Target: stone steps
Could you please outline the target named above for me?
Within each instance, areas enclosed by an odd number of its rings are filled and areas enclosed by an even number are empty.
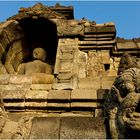
[[[80,40],[79,45],[112,45],[116,43],[115,40],[116,39],[112,40],[108,40],[104,41],[105,40],[101,41],[103,40],[99,41],[101,40],[97,41],[99,40],[95,41],[81,41]]]

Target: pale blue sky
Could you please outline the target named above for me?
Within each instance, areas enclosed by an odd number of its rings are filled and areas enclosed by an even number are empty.
[[[117,31],[117,36],[126,38],[127,39],[136,38],[140,37],[140,1],[42,1],[42,3],[49,6],[52,6],[56,4],[56,2],[58,2],[62,5],[69,6],[74,6],[74,13],[75,19],[80,19],[83,17],[87,18],[88,20],[95,21],[100,24],[101,23],[111,22],[111,21],[115,23]],[[21,7],[28,7],[32,6],[36,3],[41,1],[33,1],[28,0],[24,1],[0,1],[0,22],[4,21],[9,17],[13,15],[18,13],[18,9]]]

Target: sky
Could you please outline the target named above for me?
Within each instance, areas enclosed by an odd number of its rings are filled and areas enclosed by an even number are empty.
[[[126,39],[139,38],[140,36],[140,1],[91,1],[93,0],[87,1],[61,1],[56,0],[54,1],[47,0],[41,1],[26,0],[22,1],[2,1],[0,0],[0,22],[4,21],[8,18],[18,13],[19,8],[22,7],[30,7],[39,2],[41,2],[45,5],[49,6],[53,6],[57,3],[60,3],[61,5],[68,6],[73,6],[74,8],[74,18],[79,20],[83,18],[83,17],[91,21],[96,21],[97,24],[102,24],[108,22],[114,22],[117,30],[117,34],[116,37],[122,37]]]

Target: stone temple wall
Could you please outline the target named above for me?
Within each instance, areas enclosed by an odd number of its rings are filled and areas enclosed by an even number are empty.
[[[20,111],[41,110],[46,112],[49,111],[88,111],[94,114],[100,110],[101,112],[102,101],[105,95],[110,88],[117,74],[120,57],[125,51],[129,52],[136,57],[139,55],[139,39],[127,40],[119,38],[116,38],[116,31],[114,23],[97,24],[94,22],[89,21],[85,19],[81,19],[80,21],[74,20],[72,15],[67,16],[67,20],[62,14],[55,12],[59,9],[64,10],[66,14],[68,10],[73,10],[70,6],[70,8],[60,6],[53,7],[46,7],[41,4],[37,4],[31,8],[20,9],[18,14],[8,19],[7,21],[0,24],[0,66],[0,76],[1,92],[5,105],[6,110],[11,111]],[[46,79],[50,76],[32,75],[33,76],[17,75],[17,71],[18,67],[22,62],[26,62],[31,59],[32,52],[30,51],[34,48],[30,48],[31,43],[27,41],[27,37],[32,37],[26,35],[26,32],[23,26],[23,21],[33,19],[34,22],[43,17],[44,18],[44,22],[49,20],[56,25],[57,35],[58,41],[57,46],[52,49],[56,53],[52,54],[55,59],[55,63],[53,64],[54,70],[50,79]],[[49,14],[51,8],[54,10],[53,14]],[[25,22],[27,27],[27,23]]]
[[[94,117],[103,117],[102,109],[104,101],[117,75],[119,62],[120,62],[120,56],[126,51],[138,59],[140,44],[140,39],[127,40],[120,38],[116,38],[116,29],[114,23],[111,22],[103,24],[97,24],[94,22],[89,21],[85,19],[77,20],[73,19],[73,7],[65,7],[58,5],[54,7],[48,7],[41,4],[38,4],[29,8],[21,8],[18,14],[10,18],[6,21],[0,24],[0,92],[6,112],[21,114],[33,113],[35,116],[39,113],[49,114],[50,113],[63,114],[68,113],[80,115],[88,115]],[[40,73],[29,75],[21,75],[17,74],[18,67],[21,63],[31,61],[33,47],[32,44],[40,41],[42,40],[44,44],[42,46],[50,56],[48,58],[53,68],[53,73],[49,75]],[[39,26],[34,26],[33,30],[31,30],[31,26],[35,23],[42,25],[45,31],[49,30],[51,33],[43,33],[38,31]],[[97,136],[89,138],[105,138]],[[38,38],[31,34],[33,31]],[[84,138],[83,136],[78,138]],[[38,134],[36,133],[32,135]]]

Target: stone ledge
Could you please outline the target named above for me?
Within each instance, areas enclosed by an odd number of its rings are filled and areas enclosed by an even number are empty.
[[[74,108],[72,107],[76,108],[80,107],[91,108],[96,108],[97,107],[97,103],[95,102],[71,102],[71,108]]]
[[[63,101],[61,100],[68,102],[70,101],[71,90],[50,90],[48,96],[48,101],[50,100],[53,101],[60,100]]]
[[[48,85],[53,83],[54,76],[53,75],[43,74],[34,74],[36,75],[32,74],[31,76],[27,75],[15,75],[5,74],[1,74],[0,77],[0,84],[2,85],[11,84],[16,85],[27,84],[31,84],[29,85],[34,84],[48,84]]]
[[[52,84],[32,84],[30,88],[32,90],[48,90],[52,89]]]
[[[72,83],[54,83],[53,85],[53,89],[63,90],[64,89],[73,89],[73,87]]]
[[[52,84],[53,82],[54,76],[52,75],[47,74],[43,73],[36,73],[31,75],[32,79],[32,84]]]
[[[31,111],[35,110],[37,111],[40,110],[47,111],[47,102],[25,102],[25,109],[26,111],[30,111],[33,110]]]
[[[70,108],[70,103],[50,103],[48,102],[47,106],[49,109],[47,110],[52,110],[49,108],[55,108],[59,110],[61,108]]]
[[[14,84],[15,85],[11,84],[7,84],[9,85],[0,85],[0,90],[12,90],[10,91],[15,90],[29,90],[30,89],[30,85],[26,84],[20,84],[22,85],[16,84],[18,85]]]
[[[83,100],[89,100],[94,101],[92,100],[97,100],[97,95],[96,90],[92,89],[74,89],[76,90],[72,90],[71,96],[71,100],[80,100],[78,101]]]
[[[23,75],[11,75],[10,78],[9,83],[12,84],[32,84],[32,77],[31,76]]]
[[[103,118],[84,117],[62,117],[61,120],[60,138],[61,139],[105,139],[106,135],[104,122]]]
[[[49,92],[45,90],[28,90],[26,93],[25,99],[28,100],[35,100],[33,99],[37,100],[41,100],[42,99],[47,101],[48,94]]]
[[[93,78],[83,78],[79,79],[78,84],[79,89],[98,89],[102,86],[101,85],[100,77],[95,77]]]
[[[15,108],[20,108],[24,109],[25,105],[25,102],[17,102],[15,103],[4,103],[5,108],[9,107],[12,108],[17,107]]]
[[[2,98],[5,99],[25,99],[25,97],[26,91],[24,90],[4,90],[2,93]]]

